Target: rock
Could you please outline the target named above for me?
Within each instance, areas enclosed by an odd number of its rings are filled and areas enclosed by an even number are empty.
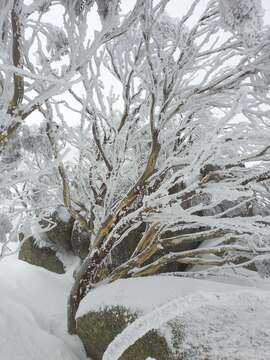
[[[112,268],[114,268],[120,265],[128,260],[134,251],[137,245],[146,229],[146,225],[145,223],[141,223],[138,227],[133,230],[129,232],[128,236],[117,246],[111,251],[111,264]]]
[[[118,334],[138,317],[138,315],[135,311],[131,311],[123,306],[112,306],[99,311],[92,311],[85,315],[77,319],[77,333],[84,345],[86,351],[90,358],[94,360],[101,360],[104,353],[107,347]],[[169,348],[165,338],[156,331],[154,330],[149,332],[141,338],[123,354],[119,360],[143,360],[150,356],[159,360],[173,360],[174,358]]]
[[[69,215],[67,211],[64,207],[58,207],[52,214],[50,220],[57,225],[46,233],[47,239],[49,240],[61,249],[63,249],[66,251],[72,251],[71,238],[74,221]],[[41,225],[46,227],[48,224],[46,220],[42,220]]]
[[[141,223],[137,228],[129,232],[128,236],[117,246],[111,251],[111,266],[110,270],[114,269],[125,262],[130,258],[136,247],[139,241],[142,237],[147,227],[146,223]],[[157,254],[152,256],[149,260],[145,262],[145,265],[149,264],[157,259],[161,256],[169,252],[177,252],[189,250],[193,249],[198,247],[205,238],[201,239],[198,237],[196,241],[187,241],[177,245],[171,246],[166,245],[166,247]],[[183,229],[175,231],[171,231],[169,230],[163,233],[163,238],[171,238],[188,234],[193,233],[199,232],[209,229],[205,227],[193,229]],[[163,266],[159,272],[168,272],[183,271],[188,267],[186,265],[175,262]]]
[[[75,221],[72,231],[71,238],[71,245],[73,253],[83,259],[86,257],[89,251],[91,236],[86,230],[82,229],[78,221]]]
[[[112,353],[115,360],[117,355],[119,360],[144,360],[148,358],[159,360],[183,360],[222,359],[226,360],[255,359],[269,359],[270,339],[269,314],[270,284],[268,280],[257,280],[258,289],[254,287],[254,279],[239,285],[216,281],[190,279],[178,277],[157,275],[152,277],[125,279],[118,280],[110,284],[100,286],[89,292],[80,304],[76,318],[78,335],[81,339],[90,358],[94,360],[101,360],[108,347],[117,335],[121,335],[106,354],[108,360]],[[113,353],[121,349],[117,348],[117,343],[127,349],[122,355]],[[136,326],[128,332],[121,332],[136,320]],[[140,340],[133,343],[132,336]],[[158,330],[149,330],[154,328]]]
[[[48,246],[39,247],[33,238],[29,238],[22,241],[21,246],[19,253],[19,259],[34,265],[42,267],[48,270],[57,273],[61,273],[59,274],[65,273],[64,265],[57,256],[57,252],[53,249]]]

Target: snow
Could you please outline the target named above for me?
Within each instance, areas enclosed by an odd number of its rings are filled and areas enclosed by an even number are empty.
[[[171,276],[160,276],[119,280],[111,284],[103,285],[90,292],[81,303],[77,317],[93,310],[97,311],[105,306],[121,305],[138,311],[140,317],[114,339],[105,353],[103,360],[117,360],[124,350],[150,329],[157,328],[170,343],[171,333],[167,321],[173,319],[180,319],[184,327],[185,337],[182,344],[182,350],[191,359],[202,359],[191,352],[206,348],[211,349],[209,359],[230,359],[268,360],[270,351],[270,280],[260,280],[255,276],[243,279],[236,276],[218,277],[214,280],[201,280]],[[86,360],[87,356],[78,337],[68,335],[66,329],[66,305],[68,293],[73,282],[72,274],[75,264],[69,264],[68,273],[61,275],[52,273],[42,268],[30,265],[17,259],[17,254],[4,258],[0,263],[0,360]]]
[[[233,292],[240,288],[235,284],[222,283],[216,281],[200,280],[170,276],[150,276],[143,278],[123,279],[115,281],[109,285],[105,284],[92,291],[82,300],[77,313],[77,318],[82,316],[90,311],[95,311],[110,306],[123,306],[129,308],[135,309],[139,312],[146,313],[166,303],[171,300],[181,296],[185,296],[198,291],[205,292]],[[259,283],[261,287],[270,286],[268,282],[257,280],[256,283],[246,280],[246,284],[251,286]]]
[[[230,353],[230,359],[236,351],[242,356],[242,348],[245,352],[245,355],[249,354],[249,360],[254,346],[252,342],[256,342],[256,359],[265,359],[270,349],[270,314],[269,310],[270,292],[241,290],[230,293],[213,293],[209,292],[197,293],[179,298],[171,301],[145,315],[140,317],[118,335],[109,346],[103,356],[103,360],[118,360],[123,353],[127,349],[150,330],[160,328],[160,326],[181,315],[186,323],[185,329],[187,341],[185,339],[182,345],[182,352],[190,347],[196,345],[201,348],[206,347],[214,349],[215,356],[222,355],[224,358],[224,349],[227,349],[227,355]],[[221,317],[222,321],[213,321],[212,315],[215,318]],[[262,326],[268,325],[263,332]],[[207,309],[206,314],[203,310]],[[257,348],[259,344],[259,351]]]
[[[50,272],[42,268],[30,265],[17,259],[17,255],[13,255],[3,259],[0,263],[0,287],[1,291],[0,304],[0,360],[83,360],[87,359],[81,343],[77,336],[68,336],[66,329],[66,320],[67,296],[73,281],[72,276],[72,267],[67,274],[61,275]]]
[[[90,311],[97,311],[110,306],[123,306],[139,313],[139,317],[135,321],[113,340],[104,354],[103,360],[117,360],[129,346],[150,330],[157,329],[165,336],[169,344],[172,340],[170,327],[168,321],[179,319],[184,327],[185,336],[181,344],[181,352],[189,359],[203,359],[205,355],[204,351],[208,351],[209,359],[232,359],[267,360],[270,349],[270,280],[261,280],[254,275],[251,279],[238,277],[221,277],[218,281],[200,280],[169,276],[160,276],[119,280],[111,284],[102,286],[89,293],[83,300],[80,305],[77,317],[81,317]]]
[[[58,207],[57,210],[57,214],[61,221],[65,223],[68,223],[70,220],[70,215],[67,210],[63,207]]]

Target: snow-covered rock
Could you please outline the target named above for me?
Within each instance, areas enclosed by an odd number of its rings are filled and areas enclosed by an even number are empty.
[[[64,265],[58,256],[57,251],[50,246],[49,242],[47,246],[43,246],[36,244],[35,240],[31,236],[31,238],[26,239],[22,242],[19,253],[19,259],[29,263],[30,264],[45,268],[50,271],[61,274],[65,272]]]
[[[241,359],[266,360],[270,350],[270,300],[269,281],[257,281],[247,280],[245,286],[221,282],[174,277],[158,276],[153,277],[121,280],[102,286],[89,293],[81,303],[77,316],[78,333],[82,340],[88,353],[94,355],[93,359],[114,360],[139,360],[144,359],[148,356],[161,360],[176,359],[194,360],[207,359]],[[146,346],[148,354],[142,351]],[[117,337],[116,331],[121,332]]]
[[[57,246],[59,249],[63,249],[67,251],[72,251],[71,237],[74,221],[70,216],[66,209],[63,207],[59,206],[51,215],[50,223],[51,222],[56,225],[50,229],[46,234],[47,239]],[[42,226],[46,227],[49,225],[48,221],[42,220],[41,223]]]

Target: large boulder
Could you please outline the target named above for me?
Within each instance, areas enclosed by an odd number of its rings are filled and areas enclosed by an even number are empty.
[[[269,307],[270,293],[270,282],[257,279],[255,289],[253,280],[243,283],[244,286],[234,285],[213,281],[161,276],[120,280],[108,285],[103,285],[88,293],[81,303],[76,317],[77,333],[81,339],[88,355],[94,360],[101,360],[106,353],[106,359],[117,360],[144,360],[149,357],[159,360],[189,360],[216,359],[229,360],[252,359],[260,360],[267,359],[270,351],[270,329],[269,325],[270,317]],[[114,346],[108,346],[114,341]]]
[[[19,253],[19,259],[34,265],[42,267],[50,271],[61,274],[65,272],[64,266],[62,262],[57,255],[57,251],[49,246],[50,245],[45,245],[39,246],[32,237],[22,241]]]
[[[76,321],[77,333],[84,345],[86,351],[90,358],[94,360],[101,360],[106,349],[115,337],[120,333],[130,324],[161,302],[167,301],[170,297],[179,293],[179,289],[174,288],[171,294],[159,291],[167,281],[159,276],[154,278],[150,277],[141,279],[130,279],[117,281],[107,286],[102,286],[91,292],[82,301],[79,308]],[[120,360],[144,360],[148,357],[160,360],[172,360],[176,359],[173,354],[167,341],[166,335],[161,332],[153,329],[140,339],[121,356]],[[153,283],[159,287],[151,288]],[[160,278],[160,283],[155,281]],[[161,293],[161,298],[156,295]]]
[[[46,232],[46,240],[56,247],[61,251],[65,251],[69,253],[84,259],[87,255],[89,251],[90,242],[91,238],[91,234],[85,229],[81,228],[79,221],[74,221],[74,220],[63,206],[59,206],[51,215],[49,220],[43,219],[40,223],[43,227],[47,227],[49,224],[54,223],[54,227],[50,230]]]
[[[86,351],[92,360],[101,360],[104,353],[107,347],[119,333],[120,333],[140,315],[134,309],[133,311],[123,306],[113,306],[100,310],[102,311],[92,311],[77,319],[77,332],[83,343]],[[155,330],[149,332],[143,337],[137,341],[134,345],[127,350],[121,358],[121,360],[143,360],[150,356],[156,359],[163,360],[168,360],[173,359],[173,356],[164,337]]]

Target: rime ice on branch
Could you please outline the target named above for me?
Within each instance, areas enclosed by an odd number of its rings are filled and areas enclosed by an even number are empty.
[[[269,78],[269,33],[263,24],[260,2],[223,0],[210,2],[197,19],[199,0],[194,1],[183,18],[172,18],[165,13],[169,0],[151,1],[137,0],[129,13],[122,16],[118,1],[93,1],[34,1],[27,6],[21,1],[6,1],[2,5],[0,20],[0,77],[1,165],[0,188],[5,197],[5,208],[15,220],[14,228],[22,226],[26,235],[46,231],[40,225],[59,206],[64,206],[76,225],[89,235],[91,242],[89,253],[78,272],[69,300],[69,332],[75,333],[75,314],[81,300],[94,286],[120,278],[141,276],[174,269],[179,271],[195,265],[214,271],[221,267],[254,267],[269,256]],[[97,10],[101,20],[101,30],[91,29],[89,14]],[[44,14],[60,13],[58,26],[45,21]],[[10,56],[17,42],[20,57]],[[107,78],[113,78],[114,88],[109,91]]]

